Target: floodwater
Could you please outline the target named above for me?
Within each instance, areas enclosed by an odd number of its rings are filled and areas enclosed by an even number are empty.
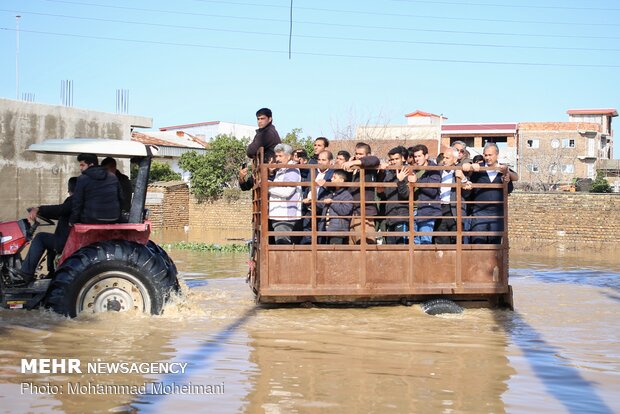
[[[620,413],[620,259],[611,252],[529,248],[525,246],[511,250],[511,283],[514,289],[515,311],[468,309],[461,315],[433,317],[424,314],[417,305],[363,308],[285,308],[269,309],[256,307],[244,277],[247,257],[239,253],[204,253],[171,250],[185,284],[185,296],[166,307],[164,315],[156,317],[112,313],[69,320],[45,311],[0,311],[0,412],[15,413],[79,412],[340,413]],[[174,362],[188,365],[183,373],[158,374],[154,372],[104,373],[86,372],[87,363],[141,363]],[[78,358],[83,373],[46,374],[22,373],[20,362],[25,358]],[[139,387],[146,383],[169,388],[144,394]],[[132,386],[140,392],[125,393]]]

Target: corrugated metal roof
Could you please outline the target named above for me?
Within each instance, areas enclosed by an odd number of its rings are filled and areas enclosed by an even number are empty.
[[[176,132],[172,131],[165,132],[155,131],[145,133],[139,132],[132,132],[132,140],[147,144],[162,146],[188,148],[203,149],[208,145],[189,134],[180,131]]]

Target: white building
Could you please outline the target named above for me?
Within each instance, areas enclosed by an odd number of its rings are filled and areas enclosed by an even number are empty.
[[[203,155],[206,152],[208,145],[195,137],[181,130],[175,131],[158,131],[132,132],[132,140],[146,144],[158,146],[157,160],[169,164],[173,171],[181,174],[184,181],[189,182],[189,173],[180,168],[178,162],[181,156],[185,153],[193,151]]]
[[[238,139],[247,138],[253,138],[256,132],[257,126],[218,121],[212,121],[208,122],[204,122],[191,124],[179,125],[162,127],[158,130],[163,131],[182,131],[199,139],[206,142],[210,142],[216,135],[230,135],[234,136]]]

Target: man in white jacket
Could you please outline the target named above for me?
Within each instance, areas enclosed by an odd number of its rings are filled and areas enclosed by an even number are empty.
[[[302,191],[300,186],[283,186],[279,187],[273,186],[269,188],[269,216],[273,230],[280,232],[291,232],[301,217],[301,209]],[[274,183],[281,182],[291,183],[292,182],[301,182],[301,177],[299,169],[295,168],[279,168],[275,170]],[[292,159],[292,148],[286,144],[279,144],[274,148],[275,156],[275,162],[278,164],[296,164]],[[292,244],[292,235],[280,235],[275,237],[275,244]]]

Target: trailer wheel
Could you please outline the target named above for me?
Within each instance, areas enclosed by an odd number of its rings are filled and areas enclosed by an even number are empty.
[[[424,312],[430,315],[435,315],[448,313],[451,314],[459,314],[463,312],[463,308],[454,302],[450,300],[446,299],[434,299],[423,303],[421,306]]]
[[[135,310],[153,314],[160,314],[171,292],[177,289],[178,285],[176,270],[171,260],[167,261],[163,255],[157,254],[150,248],[138,243],[121,240],[100,242],[84,247],[73,254],[57,269],[56,274],[49,287],[45,301],[45,306],[51,308],[56,312],[73,317],[82,312],[96,313],[110,311],[124,311]]]

